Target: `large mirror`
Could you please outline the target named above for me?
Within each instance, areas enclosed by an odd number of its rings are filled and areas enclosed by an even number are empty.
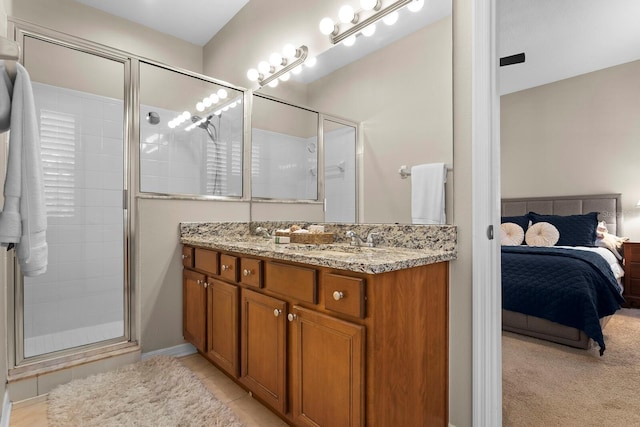
[[[446,182],[446,222],[451,223],[453,174],[452,111],[452,8],[450,0],[431,0],[418,12],[411,12],[405,8],[400,9],[397,23],[390,27],[378,21],[376,34],[368,38],[359,33],[355,45],[349,47],[339,44],[317,56],[317,63],[314,68],[304,67],[302,72],[276,87],[264,87],[258,91],[297,104],[303,99],[307,108],[352,120],[360,125],[362,151],[359,189],[350,193],[353,198],[351,206],[358,205],[359,216],[338,217],[334,219],[346,222],[355,221],[370,223],[411,223],[412,179],[402,179],[398,172],[401,165],[413,166],[426,163],[443,163],[448,166]],[[342,170],[337,167],[332,171],[326,171],[325,184],[327,200],[331,199],[333,189],[343,188],[334,179]],[[343,161],[356,165],[355,151],[354,156]],[[332,161],[328,150],[325,156],[328,166]],[[329,215],[325,214],[325,220],[334,220]],[[357,175],[351,170],[353,181]]]
[[[178,196],[242,197],[243,187],[242,177],[243,167],[244,104],[242,91],[156,65],[142,62],[140,68],[140,192],[145,193]]]
[[[318,113],[260,96],[253,96],[251,123],[251,167],[252,199],[304,200],[318,201]]]

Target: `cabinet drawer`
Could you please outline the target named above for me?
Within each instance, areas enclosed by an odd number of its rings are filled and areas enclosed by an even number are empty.
[[[234,256],[224,254],[220,254],[220,276],[226,280],[233,282],[238,282],[238,258]]]
[[[640,261],[640,243],[634,242],[627,242],[623,244],[623,251],[625,260],[630,261]]]
[[[195,248],[195,268],[202,270],[210,274],[215,275],[219,275],[219,263],[218,261],[219,257],[219,253],[214,251],[199,248]]]
[[[309,268],[271,262],[266,263],[265,280],[265,288],[283,295],[291,297],[297,300],[317,304],[317,289],[316,270]]]
[[[324,276],[323,289],[324,304],[326,309],[352,316],[364,318],[366,313],[365,294],[365,281],[364,279],[335,274],[327,274]]]
[[[627,261],[628,263],[626,274],[628,274],[630,278],[635,279],[640,279],[640,262],[635,262],[631,261],[631,262]]]
[[[193,268],[194,264],[194,248],[186,246],[183,246],[182,251],[182,262],[184,267],[189,268]]]
[[[259,288],[262,287],[262,261],[260,260],[248,258],[240,258],[240,282],[243,284]]]

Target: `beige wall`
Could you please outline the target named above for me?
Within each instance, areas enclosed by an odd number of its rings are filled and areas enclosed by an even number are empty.
[[[640,210],[634,207],[640,197],[640,187],[637,182],[638,161],[640,157],[640,60],[507,95],[501,97],[501,133],[502,197],[541,196],[557,196],[577,194],[622,193],[624,221],[623,234],[634,240],[640,239]]]

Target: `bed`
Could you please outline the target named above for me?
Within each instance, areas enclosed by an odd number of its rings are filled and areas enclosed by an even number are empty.
[[[565,319],[559,320],[545,314],[540,316],[531,315],[531,311],[517,301],[513,301],[510,295],[514,295],[512,279],[503,277],[503,299],[502,322],[504,330],[584,349],[590,348],[594,342],[594,336],[598,335],[597,328],[601,331],[622,300],[621,295],[608,295],[616,293],[603,290],[608,284],[591,293],[607,294],[602,308],[595,319],[597,325],[593,325],[594,319],[588,319],[587,327],[567,326]],[[501,209],[503,217],[520,217],[532,212],[543,215],[582,215],[598,211],[598,221],[605,221],[608,232],[614,235],[621,235],[621,194],[603,194],[582,196],[521,198],[503,199]],[[521,256],[517,252],[526,252],[528,248],[524,247],[511,249],[504,247],[509,254],[503,250],[503,263],[507,262],[512,263],[511,258]],[[531,248],[535,251],[541,252],[548,249],[552,252],[559,252],[559,257],[568,257],[567,252],[577,252],[571,249]],[[603,338],[601,334],[596,340],[600,346],[601,355],[605,348]],[[509,269],[511,264],[503,265],[503,272]],[[546,298],[556,304],[561,303],[554,299]],[[522,280],[522,285],[527,286],[527,280]],[[586,328],[591,334],[585,333]],[[568,307],[573,307],[569,301]],[[549,320],[550,317],[558,321]],[[543,293],[540,299],[544,300]]]

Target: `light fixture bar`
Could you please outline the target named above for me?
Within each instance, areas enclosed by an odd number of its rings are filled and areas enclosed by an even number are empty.
[[[350,28],[343,33],[330,36],[332,44],[336,44],[357,33],[369,25],[379,20],[385,16],[401,8],[414,1],[415,0],[399,0],[394,3],[374,14]]]
[[[278,71],[274,73],[263,79],[258,78],[258,83],[261,87],[267,85],[267,84],[285,74],[299,65],[303,63],[306,59],[308,54],[308,50],[307,46],[303,45],[298,48],[300,52],[296,60],[288,64]]]

